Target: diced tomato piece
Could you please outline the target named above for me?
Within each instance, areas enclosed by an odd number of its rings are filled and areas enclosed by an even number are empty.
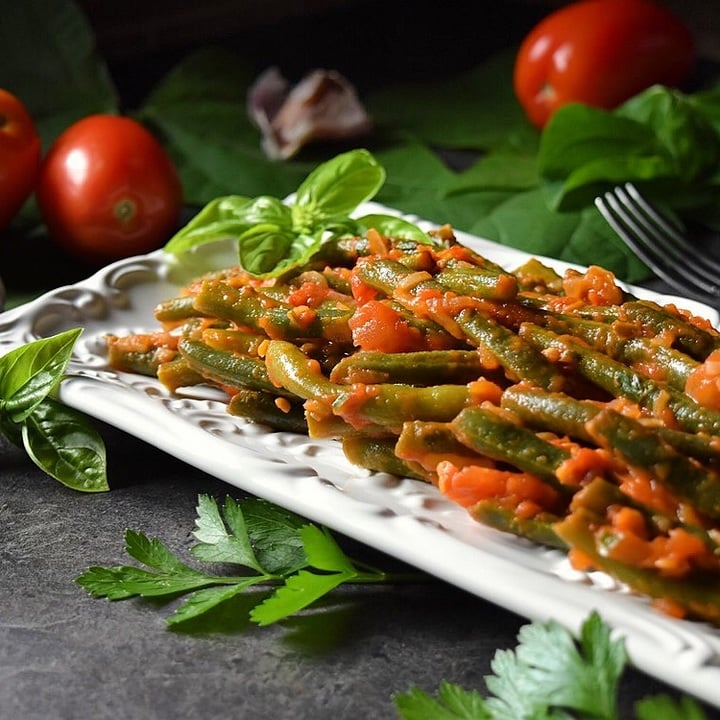
[[[349,322],[354,344],[363,350],[368,350],[392,353],[397,352],[407,352],[421,349],[423,345],[423,336],[419,329],[411,326],[401,315],[386,304],[372,300],[357,308]]]

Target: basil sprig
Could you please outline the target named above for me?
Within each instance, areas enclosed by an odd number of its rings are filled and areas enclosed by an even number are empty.
[[[332,238],[362,234],[372,227],[383,234],[399,236],[425,243],[431,242],[428,235],[412,223],[395,216],[375,213],[356,218],[350,216],[360,205],[374,197],[385,181],[386,171],[366,149],[356,149],[339,155],[320,165],[308,175],[288,202],[266,195],[253,198],[237,195],[224,196],[211,201],[164,246],[167,253],[178,255],[200,245],[230,238],[237,238],[239,262],[245,270],[259,276],[276,276],[305,263],[319,251],[323,243]]]
[[[32,460],[45,472],[69,488],[86,492],[96,492],[108,490],[105,449],[103,441],[84,415],[58,401],[54,396],[70,359],[74,345],[81,332],[79,328],[28,343],[9,352],[0,358],[0,432],[14,444],[25,449]]]
[[[627,101],[613,112],[578,104],[567,105],[555,113],[543,132],[538,157],[538,170],[545,195],[551,208],[563,212],[577,210],[592,204],[594,197],[616,184],[631,182],[638,184],[648,196],[684,217],[719,229],[720,173],[717,168],[720,155],[720,119],[717,108],[717,94],[688,95],[662,86],[653,86]]]

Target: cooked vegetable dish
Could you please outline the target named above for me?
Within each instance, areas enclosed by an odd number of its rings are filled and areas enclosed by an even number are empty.
[[[676,307],[631,297],[602,267],[559,273],[535,259],[509,271],[457,242],[449,226],[433,231],[431,244],[386,237],[371,229],[361,237],[333,239],[305,266],[274,278],[258,278],[236,267],[204,275],[156,308],[157,332],[108,338],[109,361],[115,369],[155,376],[171,391],[207,383],[227,393],[229,413],[281,430],[340,440],[347,458],[358,466],[428,481],[485,525],[567,551],[575,568],[601,570],[650,598],[665,612],[720,623],[720,334],[710,323]]]

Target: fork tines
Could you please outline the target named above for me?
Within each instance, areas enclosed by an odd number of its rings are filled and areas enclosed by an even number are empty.
[[[608,223],[635,254],[662,279],[681,292],[715,298],[720,297],[720,262],[707,255],[704,248],[691,243],[682,227],[647,201],[631,183],[616,188],[595,199],[595,204]]]

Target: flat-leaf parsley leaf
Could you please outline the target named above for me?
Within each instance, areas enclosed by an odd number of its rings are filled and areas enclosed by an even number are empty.
[[[577,720],[618,720],[618,683],[628,661],[623,640],[612,638],[610,628],[594,611],[583,624],[578,639],[556,621],[536,622],[522,627],[518,636],[518,645],[515,650],[497,650],[491,665],[493,674],[484,678],[489,695],[484,697],[474,690],[469,691],[443,680],[435,697],[415,687],[394,697],[397,714],[404,720]],[[707,720],[699,704],[687,696],[677,701],[662,695],[638,701],[635,707],[637,720]]]

